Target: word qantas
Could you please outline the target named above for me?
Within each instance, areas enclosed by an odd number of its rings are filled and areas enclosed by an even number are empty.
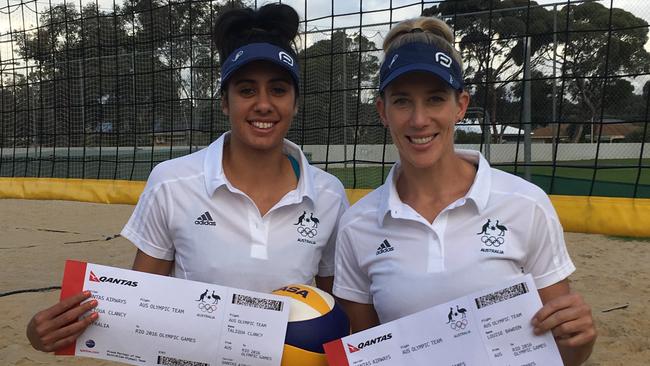
[[[98,277],[91,271],[89,277],[89,281],[96,282],[107,282],[122,285],[134,287],[138,287],[138,282],[136,281],[132,281],[124,279],[115,278],[109,277],[104,276]]]
[[[368,340],[364,342],[359,343],[355,348],[354,346],[347,344],[351,354],[352,353],[356,352],[366,347],[376,344],[383,341],[390,340],[392,337],[392,333],[387,333],[387,334]]]

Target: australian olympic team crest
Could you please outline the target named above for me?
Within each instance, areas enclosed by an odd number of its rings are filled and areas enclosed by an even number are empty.
[[[453,331],[460,332],[454,336],[456,337],[462,335],[467,334],[467,332],[464,332],[468,325],[468,320],[466,315],[467,311],[465,308],[459,307],[457,304],[455,307],[451,307],[447,316],[448,320],[446,324],[448,324]]]
[[[481,243],[483,244],[482,252],[487,252],[499,254],[504,254],[503,250],[499,249],[506,241],[506,233],[508,230],[506,226],[497,219],[496,220],[488,218],[481,228],[480,232],[476,233],[476,235],[480,236]]]
[[[207,288],[206,291],[200,294],[199,299],[195,300],[198,304],[198,307],[201,312],[210,314],[217,310],[217,305],[220,299],[221,300],[220,296],[216,294],[213,289],[210,295]]]
[[[294,223],[294,226],[297,226],[296,230],[300,237],[299,237],[298,241],[304,243],[315,245],[317,243],[313,240],[318,234],[318,227],[320,220],[316,217],[315,217],[313,212],[310,212],[309,216],[307,216],[307,212],[303,210],[303,212],[298,218],[296,223]]]

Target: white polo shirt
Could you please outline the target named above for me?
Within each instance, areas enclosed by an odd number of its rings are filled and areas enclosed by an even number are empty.
[[[176,277],[257,291],[268,292],[291,283],[310,284],[315,276],[332,276],[334,272],[334,252],[337,227],[340,217],[348,205],[344,187],[336,177],[310,165],[298,146],[285,139],[283,151],[299,162],[300,174],[297,188],[289,192],[265,215],[261,216],[258,209],[248,196],[230,184],[223,171],[222,162],[224,141],[230,134],[226,133],[206,148],[192,154],[160,163],[152,171],[145,188],[131,217],[121,233],[145,253],[156,258],[174,261],[173,273]]]
[[[336,296],[360,303],[373,304],[382,323],[387,322],[496,284],[501,281],[528,273],[533,275],[538,288],[544,288],[566,278],[575,268],[566,250],[562,227],[547,195],[536,186],[518,177],[490,167],[488,162],[476,151],[456,150],[457,155],[478,167],[475,179],[467,194],[446,207],[431,224],[409,206],[401,201],[395,186],[400,163],[393,166],[384,184],[353,205],[342,217],[337,242],[335,281],[333,291]]]

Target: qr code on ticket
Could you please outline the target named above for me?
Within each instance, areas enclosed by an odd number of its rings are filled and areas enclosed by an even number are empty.
[[[269,310],[282,311],[283,307],[283,302],[276,300],[259,298],[250,296],[237,294],[233,294],[233,298],[232,303],[238,305],[239,305]]]
[[[210,364],[201,362],[191,361],[165,356],[158,356],[157,364],[167,366],[210,366]]]
[[[488,294],[475,299],[475,303],[479,309],[519,296],[525,294],[529,292],[529,290],[526,283],[520,283],[504,289]]]

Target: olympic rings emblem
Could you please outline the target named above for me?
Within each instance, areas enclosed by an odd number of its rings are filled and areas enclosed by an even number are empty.
[[[307,237],[311,238],[315,237],[318,234],[317,229],[303,226],[299,226],[296,231],[304,237]]]
[[[209,304],[204,302],[200,302],[198,305],[198,307],[201,311],[209,313],[211,313],[217,310],[217,305],[215,304]]]
[[[466,318],[461,319],[463,320],[457,320],[452,322],[450,326],[452,327],[450,328],[456,331],[460,331],[464,330],[467,326],[468,322]]]
[[[502,237],[488,236],[487,235],[481,237],[481,241],[488,246],[492,246],[497,247],[501,246],[504,242],[504,238]]]

